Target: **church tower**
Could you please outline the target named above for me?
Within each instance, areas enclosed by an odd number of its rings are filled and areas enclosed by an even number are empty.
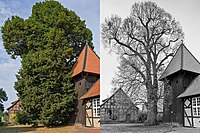
[[[168,108],[165,106],[163,106],[163,121],[166,122],[176,122],[180,124],[183,124],[184,113],[183,110],[183,101],[181,98],[177,98],[178,96],[184,92],[189,85],[194,79],[196,77],[200,74],[200,64],[198,61],[190,52],[185,46],[184,44],[181,44],[176,53],[167,67],[159,79],[165,82],[166,82],[166,80],[170,81],[168,82],[172,89],[172,103],[170,107]],[[167,90],[164,90],[164,94],[166,91]],[[164,97],[164,102],[166,102],[165,99]]]
[[[81,97],[86,94],[96,81],[99,80],[100,76],[100,59],[97,54],[93,51],[89,45],[86,45],[83,49],[78,58],[72,69],[72,77],[74,81],[74,85],[76,94],[76,100],[75,119],[75,123],[78,124],[85,126],[86,122],[85,121],[85,116],[86,114],[85,109],[85,105],[83,102],[83,100],[80,100]]]

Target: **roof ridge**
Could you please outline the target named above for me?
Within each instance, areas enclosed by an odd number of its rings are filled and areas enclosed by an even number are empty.
[[[183,50],[184,44],[182,43],[180,47],[181,47],[181,70],[183,67],[183,59],[184,61],[183,56],[184,54],[183,53],[184,51]]]
[[[94,50],[87,44],[88,46],[99,59],[100,59],[100,58]]]
[[[124,92],[122,88],[120,86],[120,88],[116,90],[118,91],[116,91],[108,98],[107,98],[101,106],[102,106],[109,100],[120,90],[122,90],[122,91],[131,102],[131,103],[135,105],[128,95]]]
[[[86,66],[87,53],[88,52],[87,48],[88,50],[88,45],[86,43],[85,48],[85,52],[83,64],[82,71],[83,72]]]
[[[160,77],[159,80],[163,80],[162,79],[171,75],[181,70],[190,71],[188,72],[196,73],[200,74],[200,64],[199,62],[194,56],[187,48],[183,43],[182,43],[177,50],[175,54],[164,71]]]
[[[16,106],[16,103],[20,102],[19,98],[18,100],[16,100],[11,103],[12,105],[7,108],[7,110],[8,110],[14,106],[15,104]]]
[[[192,54],[192,57],[196,60],[199,65],[200,65],[200,63],[196,58],[188,49],[186,46],[184,46],[187,51],[188,51],[191,56]]]
[[[72,68],[72,77],[76,77],[74,76],[78,75],[83,72],[94,74],[96,74],[100,75],[100,59],[99,57],[88,44],[85,44],[85,45],[76,61],[76,62]]]

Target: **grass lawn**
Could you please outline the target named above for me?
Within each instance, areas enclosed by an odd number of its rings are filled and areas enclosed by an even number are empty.
[[[100,131],[100,129],[86,128],[81,127],[77,126],[66,126],[62,127],[50,128],[42,127],[34,128],[28,125],[17,125],[15,126],[6,126],[0,127],[0,133],[67,133],[65,132],[70,133],[99,133]]]

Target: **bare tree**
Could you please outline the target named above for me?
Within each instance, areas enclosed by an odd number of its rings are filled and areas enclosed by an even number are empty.
[[[175,44],[180,43],[183,38],[183,33],[181,27],[177,21],[168,13],[163,9],[159,7],[153,2],[142,2],[140,3],[134,3],[131,9],[130,17],[129,16],[123,20],[119,17],[117,15],[113,15],[109,18],[105,19],[105,21],[102,25],[101,33],[102,41],[105,47],[116,53],[121,57],[124,57],[124,59],[133,58],[135,62],[134,63],[130,62],[133,69],[140,75],[141,79],[145,86],[147,91],[147,105],[148,103],[147,112],[148,113],[147,120],[147,124],[152,125],[157,124],[156,116],[157,114],[158,89],[158,76],[166,60],[174,54],[174,50],[177,48]]]
[[[131,99],[135,105],[142,104],[143,104],[147,106],[147,92],[145,86],[145,85],[141,76],[134,68],[133,65],[136,64],[137,60],[134,60],[136,59],[130,57],[126,58],[122,56],[120,59],[120,65],[116,68],[118,68],[118,72],[116,73],[114,79],[113,77],[112,84],[113,84],[115,88],[122,88],[125,92]],[[137,64],[139,65],[141,65],[137,67],[142,67],[142,64]]]
[[[147,91],[145,85],[141,76],[138,72],[134,70],[133,64],[137,64],[137,60],[133,60],[135,59],[130,57],[126,58],[124,58],[123,55],[120,59],[117,74],[116,72],[115,76],[112,81],[112,84],[115,88],[113,88],[114,91],[116,88],[122,88],[125,92],[132,100],[135,105],[145,105],[145,108],[147,108]],[[157,95],[159,102],[157,105],[160,106],[157,108],[161,108],[158,110],[162,110],[163,105],[162,105],[164,97],[164,83],[162,82],[158,82],[158,91]],[[164,67],[162,67],[163,69],[158,70],[160,71],[158,75],[160,76],[164,69]],[[142,65],[140,64],[138,64],[138,68],[142,67]],[[168,63],[169,62],[165,63],[168,64]]]

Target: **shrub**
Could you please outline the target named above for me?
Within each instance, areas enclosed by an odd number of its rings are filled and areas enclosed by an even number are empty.
[[[147,121],[147,113],[145,112],[139,112],[138,115],[138,122],[143,122],[141,123],[145,122],[146,119]]]
[[[4,122],[8,122],[8,113],[6,111],[3,115],[3,120]]]
[[[162,122],[163,118],[163,113],[159,112],[158,112],[157,116],[157,120],[159,123]]]
[[[25,125],[25,124],[29,124],[30,122],[30,121],[26,113],[22,111],[18,111],[16,114],[17,119],[17,123]]]
[[[11,114],[10,118],[10,122],[13,124],[16,124],[17,123],[17,119],[16,114]]]

